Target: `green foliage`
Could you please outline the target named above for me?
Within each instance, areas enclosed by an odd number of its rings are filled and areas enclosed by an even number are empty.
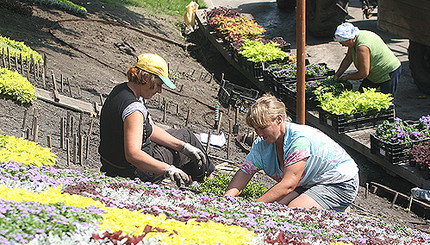
[[[119,6],[124,6],[128,5],[145,8],[155,13],[159,13],[173,16],[180,17],[184,15],[186,11],[186,7],[192,0],[102,0],[100,1]],[[198,2],[200,10],[201,9],[208,7],[203,0]]]
[[[209,24],[215,28],[218,33],[224,37],[227,41],[232,42],[242,39],[251,39],[260,38],[266,30],[253,20],[242,16],[238,16],[232,17],[221,15],[217,15],[209,20]]]
[[[352,90],[352,86],[350,82],[346,80],[336,80],[332,78],[334,77],[328,77],[327,79],[315,81],[315,83],[311,86],[309,91],[313,93],[316,97],[320,97],[324,94],[327,93],[332,93],[332,95],[336,97],[344,91],[347,90]]]
[[[255,62],[270,61],[277,60],[281,60],[287,57],[288,53],[285,52],[280,49],[278,44],[274,42],[270,42],[265,44],[259,40],[251,40],[247,39],[240,49],[239,53],[245,57],[249,60]]]
[[[87,14],[87,9],[68,0],[33,0],[33,2],[42,4],[47,5],[59,7],[61,9],[65,10],[69,12],[83,15]]]
[[[338,115],[345,114],[351,114],[364,111],[375,110],[379,111],[388,109],[392,103],[392,98],[390,94],[386,94],[374,91],[376,89],[367,89],[365,87],[363,93],[358,92],[354,92],[350,90],[343,91],[340,95],[334,96],[332,92],[320,94],[317,99],[320,103],[320,107],[324,110],[330,113]]]
[[[43,59],[41,55],[24,44],[24,42],[20,42],[12,40],[6,37],[0,36],[0,49],[4,48],[5,52],[6,52],[7,47],[9,47],[9,52],[11,57],[15,57],[15,53],[18,57],[21,54],[23,58],[24,59],[28,58],[29,59],[33,56],[34,61],[43,63]]]
[[[13,72],[5,68],[0,68],[0,94],[4,96],[12,99],[22,104],[29,104],[33,103],[36,98],[36,92],[34,87],[26,78],[22,76],[17,72]]]
[[[35,236],[41,233],[49,234],[48,233],[57,235],[61,237],[65,234],[76,230],[76,224],[86,222],[97,222],[98,219],[103,219],[100,215],[92,213],[86,209],[82,209],[71,206],[66,206],[62,202],[51,204],[41,204],[34,202],[15,202],[5,200],[1,202],[3,210],[2,217],[0,220],[0,230],[3,232],[2,235],[7,236],[19,235],[24,230],[26,234]]]
[[[34,165],[38,166],[47,165],[54,165],[56,161],[56,155],[50,151],[50,148],[46,148],[42,147],[36,143],[26,140],[22,138],[16,138],[13,136],[11,136],[0,134],[0,161],[13,161],[22,163],[28,165]]]
[[[221,196],[225,193],[228,185],[232,179],[232,176],[228,174],[217,174],[211,179],[205,179],[205,182],[200,184],[199,186],[192,188],[204,192],[212,193],[216,195]],[[266,188],[260,183],[255,182],[251,180],[247,185],[240,195],[242,197],[246,200],[254,201],[265,193],[268,189]]]

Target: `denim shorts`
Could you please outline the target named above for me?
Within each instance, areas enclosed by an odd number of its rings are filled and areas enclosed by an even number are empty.
[[[312,198],[326,210],[333,210],[341,212],[344,212],[346,208],[352,204],[356,197],[358,192],[359,182],[359,178],[358,173],[351,179],[340,183],[332,184],[318,184],[311,187],[310,188],[298,187],[295,191],[300,194],[304,193]]]

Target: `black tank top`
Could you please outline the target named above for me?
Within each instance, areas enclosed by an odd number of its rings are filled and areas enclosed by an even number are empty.
[[[132,91],[127,85],[127,83],[123,83],[116,86],[111,92],[107,98],[101,110],[100,123],[100,137],[99,154],[108,161],[120,167],[135,167],[126,161],[124,147],[124,123],[122,119],[122,115],[125,109],[131,104],[137,102],[142,104],[147,112],[144,102],[135,97],[134,93]],[[152,126],[149,121],[149,112],[144,117],[144,129],[142,143],[142,150],[151,155],[152,153],[152,145],[149,138],[153,131]]]

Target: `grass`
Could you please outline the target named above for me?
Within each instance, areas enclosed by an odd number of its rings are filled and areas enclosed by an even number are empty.
[[[130,5],[133,6],[145,8],[151,11],[156,14],[164,14],[173,16],[178,17],[183,17],[186,12],[186,7],[192,0],[100,0],[113,5],[120,6]],[[199,9],[206,8],[208,7],[203,1],[199,1]]]

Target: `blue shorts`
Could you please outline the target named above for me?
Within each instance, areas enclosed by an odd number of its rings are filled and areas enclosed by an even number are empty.
[[[341,183],[331,184],[318,184],[313,186],[309,188],[299,187],[294,190],[300,194],[304,193],[312,198],[326,210],[333,210],[341,212],[344,212],[346,208],[352,204],[356,197],[358,192],[359,182],[359,177],[357,172],[356,176],[349,180],[345,181]]]

